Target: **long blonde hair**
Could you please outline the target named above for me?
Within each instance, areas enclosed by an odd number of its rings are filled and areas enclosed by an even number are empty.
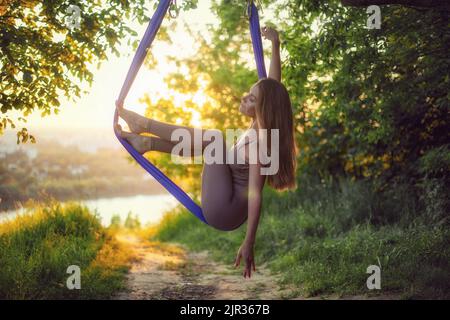
[[[297,187],[295,178],[296,166],[297,147],[295,141],[295,136],[293,114],[290,98],[286,88],[281,82],[271,78],[266,78],[258,80],[257,84],[259,92],[256,110],[256,120],[259,128],[267,129],[268,153],[271,154],[271,140],[270,129],[279,129],[279,171],[274,175],[268,175],[268,184],[275,189],[279,191],[290,189],[294,189]]]

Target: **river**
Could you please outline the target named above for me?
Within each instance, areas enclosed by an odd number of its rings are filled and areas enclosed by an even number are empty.
[[[146,225],[158,223],[163,216],[165,212],[175,207],[178,203],[172,195],[137,195],[133,196],[108,198],[102,198],[91,200],[81,200],[80,203],[87,206],[92,212],[97,211],[99,217],[100,217],[102,225],[107,226],[109,225],[113,216],[116,215],[120,216],[122,223],[125,219],[130,211],[133,216],[138,218],[142,225]],[[18,209],[4,212],[0,212],[0,222],[9,219],[11,219],[25,211],[24,209]]]

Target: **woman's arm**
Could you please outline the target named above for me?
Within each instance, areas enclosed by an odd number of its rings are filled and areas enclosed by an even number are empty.
[[[245,268],[243,274],[244,277],[251,277],[251,269],[256,270],[253,253],[253,249],[256,238],[256,234],[260,218],[262,198],[262,190],[265,182],[266,176],[261,174],[261,168],[260,164],[250,164],[249,173],[249,185],[248,212],[247,231],[245,239],[238,252],[236,259],[235,266],[239,266],[241,258],[244,258],[245,264]]]
[[[280,42],[278,32],[274,29],[266,26],[261,29],[262,33],[264,37],[272,42],[272,51],[270,67],[269,73],[269,77],[277,80],[281,82],[281,69],[280,46]]]
[[[264,184],[266,176],[261,174],[261,168],[260,164],[251,164],[249,172],[249,193],[248,214],[248,218],[247,231],[245,241],[253,245],[255,241],[257,228],[259,222],[261,205],[262,201],[262,191]]]

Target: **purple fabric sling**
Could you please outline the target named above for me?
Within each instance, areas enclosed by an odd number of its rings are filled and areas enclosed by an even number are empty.
[[[120,137],[120,133],[115,129],[118,122],[118,112],[116,108],[114,116],[114,131],[117,138],[123,146],[136,161],[150,174],[186,208],[202,221],[207,223],[203,215],[201,207],[189,197],[189,195],[185,192],[169,178],[147,159],[133,148],[126,140]],[[157,33],[166,14],[171,4],[172,0],[161,0],[155,12],[152,17],[143,37],[138,47],[125,80],[123,84],[117,102],[123,104],[137,74]],[[250,29],[255,59],[259,78],[265,78],[266,74],[260,30],[258,10],[252,1],[247,8],[248,12]]]

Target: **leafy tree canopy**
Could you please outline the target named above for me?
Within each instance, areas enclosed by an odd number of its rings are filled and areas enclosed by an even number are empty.
[[[387,181],[401,173],[414,180],[424,173],[419,162],[428,152],[444,145],[448,153],[450,137],[450,116],[449,103],[450,81],[448,73],[450,61],[449,52],[450,35],[449,22],[449,5],[438,1],[429,6],[421,7],[417,1],[403,1],[399,4],[381,6],[381,29],[370,29],[366,27],[369,15],[358,1],[326,1],[297,0],[293,1],[260,1],[264,9],[270,8],[276,14],[272,22],[281,33],[283,60],[283,81],[290,92],[297,124],[297,137],[300,150],[300,170],[317,174],[321,177],[344,175],[355,179],[382,176]],[[189,59],[172,58],[180,65],[188,66],[190,71],[188,79],[180,73],[174,74],[167,80],[180,90],[196,90],[199,79],[207,79],[207,92],[218,104],[198,106],[204,119],[210,120],[212,125],[221,128],[245,126],[245,119],[236,111],[240,96],[257,79],[251,51],[247,20],[243,18],[244,1],[224,1],[212,1],[211,9],[219,19],[219,24],[209,27],[211,42],[197,34],[198,53]],[[149,102],[149,114],[170,121],[170,108],[157,108]],[[366,1],[367,5],[381,3]],[[261,15],[264,21],[264,10]]]
[[[276,14],[271,22],[281,33],[283,61],[283,81],[291,94],[297,126],[297,140],[301,151],[299,171],[317,174],[321,177],[347,176],[352,178],[383,177],[388,180],[402,173],[409,178],[415,179],[439,168],[449,167],[445,156],[427,156],[449,153],[450,127],[449,94],[450,90],[449,65],[449,3],[434,0],[424,7],[423,1],[317,1],[313,0],[273,1],[258,1],[264,9],[261,13],[263,21],[266,7]],[[14,1],[2,8],[0,19],[1,78],[0,105],[3,115],[1,130],[9,124],[8,112],[13,109],[22,110],[25,116],[35,108],[47,113],[58,110],[60,93],[70,97],[80,95],[79,81],[93,81],[86,64],[106,59],[108,50],[114,52],[121,39],[129,39],[134,33],[126,27],[126,17],[143,20],[153,13],[145,10],[145,1],[97,1],[86,3],[79,1]],[[169,87],[184,93],[195,93],[202,83],[206,83],[205,91],[212,100],[199,105],[189,100],[185,109],[175,105],[173,99],[164,99],[154,102],[147,96],[143,99],[148,105],[147,115],[168,122],[180,120],[187,125],[192,116],[191,111],[198,110],[206,127],[229,128],[245,127],[246,119],[239,114],[237,106],[241,96],[257,79],[252,54],[247,21],[244,17],[245,0],[212,0],[211,9],[220,23],[208,26],[208,37],[194,32],[186,25],[186,31],[194,37],[198,53],[188,58],[175,56],[170,58],[181,70],[169,75],[166,80]],[[79,5],[83,13],[81,29],[69,32],[64,22],[65,11],[70,3]],[[158,157],[159,164],[172,169],[175,177],[188,177],[199,173],[199,167],[174,166],[167,157]],[[367,29],[368,14],[362,5],[381,4],[381,29]],[[184,1],[185,9],[195,7],[197,1]],[[169,32],[163,30],[161,41],[171,41]],[[183,67],[188,67],[188,74],[182,72]]]
[[[119,54],[117,48],[123,39],[134,40],[135,32],[126,25],[131,20],[146,22],[152,13],[158,1],[152,1],[153,7],[145,0],[101,0],[92,1],[70,0],[0,0],[0,7],[0,130],[0,134],[9,126],[14,129],[18,124],[9,116],[12,110],[18,110],[23,116],[19,117],[18,122],[26,122],[26,117],[34,110],[39,110],[43,116],[53,113],[58,113],[62,96],[71,99],[82,94],[81,84],[84,82],[91,83],[93,79],[93,72],[88,68],[90,64],[106,60],[109,52]],[[74,17],[70,10],[70,6],[77,6],[80,10],[79,28],[72,28],[66,19],[70,16]],[[19,142],[34,141],[34,137],[28,133],[26,127],[17,132]],[[183,1],[181,9],[188,9],[195,6],[197,0]]]

